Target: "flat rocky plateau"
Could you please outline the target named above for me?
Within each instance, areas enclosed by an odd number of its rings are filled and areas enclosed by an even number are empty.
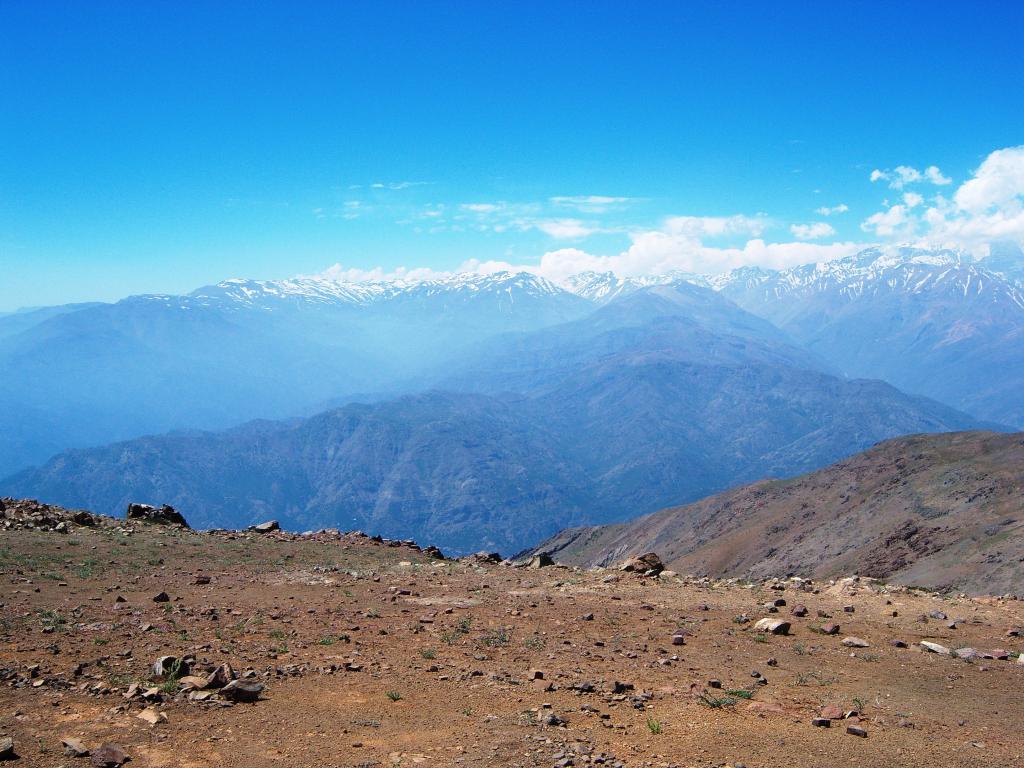
[[[23,767],[114,765],[125,755],[129,766],[634,766],[1017,766],[1024,764],[1022,603],[1014,599],[950,597],[853,578],[811,583],[792,579],[747,583],[598,569],[516,567],[477,559],[441,560],[413,545],[330,531],[304,536],[279,532],[194,532],[174,526],[80,515],[6,499],[0,531],[0,744]],[[789,622],[789,634],[775,634],[759,620]]]

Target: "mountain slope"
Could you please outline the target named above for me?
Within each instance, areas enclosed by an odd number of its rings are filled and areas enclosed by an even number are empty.
[[[781,481],[762,481],[680,507],[669,508],[624,524],[564,531],[536,548],[553,554],[557,561],[579,565],[606,565],[645,551],[656,551],[674,570],[724,577],[762,577],[795,574],[819,578],[856,573],[902,583],[986,593],[1024,593],[1024,523],[1019,502],[1024,491],[1024,434],[971,432],[898,438],[809,475]]]
[[[320,280],[266,282],[230,281],[183,296],[141,296],[71,311],[59,307],[0,318],[0,369],[17,374],[0,377],[0,476],[39,462],[58,452],[178,428],[222,428],[254,418],[278,418],[312,412],[319,404],[365,392],[418,390],[420,373],[439,359],[497,333],[529,330],[574,319],[592,310],[591,303],[532,275],[503,273],[489,276],[463,275],[446,280],[405,284],[343,284]]]
[[[957,252],[900,248],[872,248],[844,259],[777,272],[747,268],[712,280],[714,286],[746,309],[773,322],[811,352],[827,360],[845,375],[884,379],[904,391],[922,394],[992,421],[1024,426],[1024,291],[1014,283]]]
[[[555,333],[559,341],[524,368],[514,354],[509,370],[522,374],[517,382],[490,381],[491,395],[437,393],[366,405],[351,405],[306,420],[246,426],[226,433],[155,436],[103,448],[69,452],[0,483],[0,491],[108,512],[121,508],[129,499],[146,499],[178,505],[198,525],[238,526],[273,515],[292,527],[355,526],[391,536],[410,536],[460,551],[487,547],[514,552],[568,525],[623,520],[676,501],[696,498],[772,472],[791,473],[809,470],[897,434],[976,427],[974,419],[936,403],[907,396],[881,382],[846,381],[808,367],[808,356],[773,339],[779,332],[702,288],[675,299],[659,289],[648,298],[658,307],[668,300],[674,314],[631,312],[625,316],[646,318],[623,328],[622,318]],[[710,330],[706,314],[733,313],[733,335]],[[532,355],[547,334],[525,336],[522,348]],[[545,360],[561,361],[549,371]]]

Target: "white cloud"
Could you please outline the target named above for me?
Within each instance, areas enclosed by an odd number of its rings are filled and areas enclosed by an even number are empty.
[[[504,209],[504,204],[490,203],[469,203],[467,204],[463,204],[459,207],[466,211],[481,214],[494,213]]]
[[[973,178],[961,185],[954,196],[954,201],[961,210],[978,213],[1001,207],[1015,207],[1019,209],[1024,191],[1024,145],[994,151],[987,157],[975,172]]]
[[[880,170],[876,169],[871,172],[870,177],[871,182],[886,181],[891,189],[901,190],[908,184],[925,182],[940,186],[949,184],[953,181],[942,174],[937,166],[929,166],[922,172],[913,167],[900,165],[893,169]]]
[[[707,274],[716,274],[739,266],[756,265],[772,268],[783,268],[814,261],[830,260],[854,253],[862,244],[848,242],[825,245],[803,242],[766,243],[759,235],[772,224],[767,217],[738,215],[723,217],[676,216],[667,218],[659,229],[634,231],[629,234],[630,244],[626,249],[614,254],[594,254],[580,248],[562,248],[546,252],[537,263],[524,264],[498,260],[484,261],[470,260],[460,265],[453,272],[491,273],[504,270],[530,272],[558,282],[582,271],[611,271],[621,276],[660,274],[677,271]],[[388,272],[380,268],[369,270],[349,269],[336,265],[319,275],[334,280],[426,279],[439,277],[452,273],[402,267]],[[740,246],[714,246],[707,243],[723,237],[746,238]],[[575,223],[565,224],[565,229],[557,233],[567,236],[583,235]]]
[[[819,215],[828,216],[840,214],[847,212],[849,208],[844,202],[835,206],[829,207],[824,206],[815,210]]]
[[[568,207],[584,213],[598,214],[606,212],[611,209],[620,207],[632,201],[632,198],[595,195],[588,195],[584,196],[555,196],[548,199],[549,203],[557,207]]]
[[[884,238],[908,238],[920,234],[922,241],[930,244],[964,248],[979,257],[987,254],[989,242],[1007,240],[1024,243],[1024,145],[997,150],[990,153],[967,181],[960,186],[950,199],[938,194],[926,207],[922,196],[910,192],[903,194],[903,203],[874,214],[863,222],[862,228]],[[922,177],[935,183],[950,183],[935,166],[927,168]]]
[[[576,219],[559,219],[555,220],[539,220],[530,224],[546,234],[557,239],[576,239],[586,237],[593,234],[595,230]]]
[[[382,182],[374,182],[368,186],[373,189],[384,189],[397,191],[419,186],[429,185],[432,182],[418,181],[402,181],[400,182],[392,182],[388,183]],[[351,185],[349,189],[358,189],[360,185]]]
[[[867,232],[872,232],[882,238],[905,237],[912,235],[916,227],[916,220],[908,214],[908,208],[900,203],[892,206],[885,211],[876,213],[868,217],[861,225],[861,229]]]
[[[790,226],[790,232],[799,240],[809,240],[818,239],[835,235],[836,231],[830,224],[823,222],[815,222],[808,224],[795,224]]]
[[[952,184],[952,179],[942,174],[938,167],[933,165],[926,168],[923,175],[924,175],[925,180],[935,185],[942,186]]]

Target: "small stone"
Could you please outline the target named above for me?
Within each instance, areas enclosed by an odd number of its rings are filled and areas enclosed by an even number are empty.
[[[128,756],[122,748],[116,745],[108,743],[105,743],[97,749],[92,751],[91,756],[91,763],[98,768],[118,768],[128,761]]]
[[[280,523],[276,520],[270,520],[265,522],[251,526],[250,526],[248,530],[256,533],[265,534],[280,530]]]
[[[811,720],[812,726],[818,727],[822,727],[826,728],[830,727],[831,723],[830,719],[823,717],[816,717]]]
[[[789,622],[770,618],[762,618],[754,624],[754,630],[761,632],[765,632],[777,635],[788,635],[791,626]]]
[[[152,664],[152,672],[157,677],[164,677],[173,673],[184,674],[189,671],[186,664],[174,656],[161,656]]]
[[[152,725],[156,725],[160,723],[167,722],[167,715],[164,713],[159,711],[154,707],[148,707],[137,715],[138,718]]]
[[[907,648],[908,646],[907,642],[900,639],[893,639],[889,641],[891,646],[897,648]]]
[[[832,623],[828,623],[821,627],[822,634],[829,635],[835,635],[839,633],[840,629],[840,625]]]
[[[808,615],[808,610],[804,604],[798,604],[793,607],[791,612],[793,616],[798,617],[804,617]]]
[[[843,719],[843,712],[837,705],[826,705],[819,711],[819,716],[825,718],[833,720]]]
[[[76,739],[68,737],[61,740],[61,743],[65,756],[76,758],[81,758],[88,757],[90,753],[89,749],[80,741]]]
[[[152,597],[153,602],[161,603],[165,603],[171,601],[169,596],[166,592],[162,591]]]
[[[15,751],[13,739],[9,737],[0,738],[0,760],[14,760],[18,757]]]
[[[239,680],[235,679],[229,683],[220,690],[220,695],[228,700],[240,702],[253,702],[257,701],[264,687],[261,683]]]
[[[862,738],[867,738],[867,731],[861,727],[853,725],[847,727],[846,731],[848,734]]]
[[[864,648],[869,647],[869,643],[861,638],[851,636],[843,639],[842,644],[847,647],[856,648]]]
[[[940,644],[928,641],[921,641],[920,645],[925,651],[943,655],[950,655],[950,650],[944,646],[940,645]]]
[[[855,611],[855,607],[851,605],[847,605],[843,607],[843,611],[846,613],[854,613]]]

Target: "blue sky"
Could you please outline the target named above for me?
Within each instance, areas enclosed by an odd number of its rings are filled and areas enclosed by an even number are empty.
[[[552,275],[574,264],[640,271],[670,266],[705,270],[758,261],[779,265],[836,253],[874,239],[934,236],[975,246],[994,236],[1024,239],[1017,222],[1024,185],[1024,75],[1019,42],[1024,4],[1014,3],[515,3],[388,3],[70,2],[3,0],[0,14],[0,310],[145,292],[180,292],[233,275],[272,278],[334,270],[455,269],[469,261],[537,265],[545,254],[563,254]]]

